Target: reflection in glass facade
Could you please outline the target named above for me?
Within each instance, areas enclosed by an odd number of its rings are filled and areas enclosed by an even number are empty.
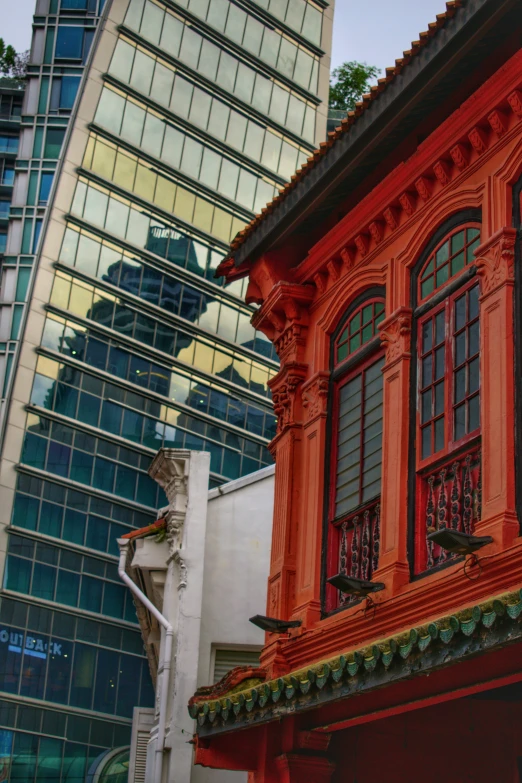
[[[253,309],[245,304],[243,280],[227,286],[213,276],[231,240],[278,191],[324,137],[328,83],[323,49],[329,49],[332,5],[319,0],[108,0],[63,0],[39,0],[16,170],[22,204],[11,213],[6,252],[19,277],[21,302],[15,318],[0,320],[9,333],[8,353],[21,346],[12,379],[5,375],[4,451],[0,476],[3,576],[0,609],[0,769],[6,780],[83,781],[107,749],[129,744],[132,706],[151,706],[154,696],[131,596],[117,578],[117,537],[151,523],[167,498],[146,472],[160,446],[210,451],[212,487],[270,464],[267,445],[276,433],[268,383],[279,367],[272,345],[250,325]]]

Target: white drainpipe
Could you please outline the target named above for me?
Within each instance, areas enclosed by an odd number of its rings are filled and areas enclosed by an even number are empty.
[[[157,620],[165,632],[165,641],[163,653],[163,660],[160,659],[158,667],[158,675],[162,673],[161,682],[161,690],[159,696],[159,714],[155,769],[154,770],[154,783],[161,783],[164,753],[165,730],[168,693],[169,689],[173,635],[173,629],[171,625],[125,571],[129,541],[124,539],[117,539],[120,550],[120,557],[118,567],[118,572],[121,579]],[[159,683],[159,676],[158,677],[157,688]]]

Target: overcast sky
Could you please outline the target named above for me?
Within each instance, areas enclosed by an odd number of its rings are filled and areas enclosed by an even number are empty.
[[[417,37],[419,32],[427,29],[428,23],[435,20],[436,14],[445,11],[445,0],[352,0],[336,0],[333,48],[333,67],[347,60],[365,61],[382,69],[391,65]],[[31,24],[35,0],[0,0],[1,14],[0,35],[19,52],[29,48],[31,37]]]

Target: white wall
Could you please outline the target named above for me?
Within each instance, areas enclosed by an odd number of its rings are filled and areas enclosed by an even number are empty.
[[[274,466],[270,466],[255,473],[224,485],[209,493],[205,555],[202,616],[198,673],[198,686],[212,683],[212,646],[227,647],[236,645],[241,648],[260,647],[264,644],[264,633],[247,621],[252,615],[265,613],[267,584],[269,570],[274,490]],[[191,779],[192,783],[241,783],[247,779],[246,773],[210,770],[195,765]]]

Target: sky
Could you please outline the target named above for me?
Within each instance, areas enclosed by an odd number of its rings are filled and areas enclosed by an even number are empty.
[[[334,26],[332,68],[348,60],[364,61],[383,70],[394,63],[417,37],[419,32],[427,29],[428,23],[435,20],[436,14],[445,11],[445,0],[364,0],[336,0]],[[31,38],[31,24],[36,0],[0,0],[0,6],[6,11],[1,13],[0,35],[18,51],[29,49]]]

